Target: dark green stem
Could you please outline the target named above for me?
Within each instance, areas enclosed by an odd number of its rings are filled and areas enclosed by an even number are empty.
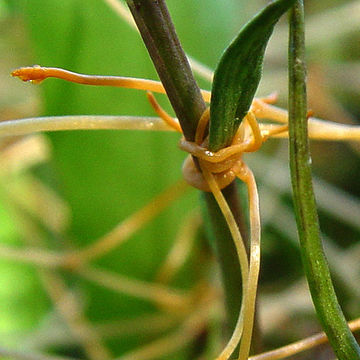
[[[155,1],[145,0],[126,0],[131,11],[149,53],[160,78],[165,88],[170,101],[175,112],[179,120],[185,136],[187,140],[193,141],[197,126],[199,120],[206,107],[201,95],[200,90],[194,78],[185,54],[178,39],[164,0]]]
[[[178,117],[186,139],[192,141],[195,135],[198,121],[206,107],[199,90],[177,36],[164,0],[126,0],[136,22],[144,42],[166,91],[174,110]],[[218,256],[223,279],[225,280],[224,285],[230,332],[233,328],[239,313],[241,299],[241,274],[234,244],[226,223],[212,195],[205,194],[214,233],[215,247]],[[235,182],[223,191],[226,199],[238,222],[243,224],[242,213],[238,201]]]
[[[320,237],[320,231],[315,198],[313,191],[311,172],[311,161],[307,130],[306,78],[304,32],[304,17],[303,0],[298,0],[291,12],[290,17],[289,69],[289,127],[290,149],[290,163],[296,218],[301,247],[302,256],[305,272],[316,311],[323,328],[339,360],[355,360],[360,359],[360,349],[347,324],[338,302],[332,283],[329,269],[323,249]]]

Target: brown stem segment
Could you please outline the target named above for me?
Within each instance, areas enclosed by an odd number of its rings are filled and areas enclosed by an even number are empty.
[[[166,91],[173,108],[179,120],[185,136],[188,140],[193,141],[197,126],[198,121],[205,110],[206,106],[203,100],[198,86],[194,78],[190,67],[184,52],[181,47],[164,0],[152,1],[154,0],[126,0],[131,11],[146,46]]]

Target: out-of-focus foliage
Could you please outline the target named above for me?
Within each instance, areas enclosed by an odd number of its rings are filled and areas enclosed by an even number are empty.
[[[0,174],[0,243],[16,246],[29,245],[60,251],[77,249],[93,242],[146,203],[155,195],[181,177],[181,164],[185,155],[177,149],[178,134],[101,131],[79,131],[46,134],[46,158],[30,166],[16,167],[17,158],[12,156],[13,167],[7,166],[5,154],[0,161],[2,167]],[[84,73],[133,76],[157,79],[155,72],[140,37],[102,1],[0,0],[0,79],[0,106],[2,119],[11,119],[34,115],[101,114],[154,115],[143,93],[134,90],[88,87],[66,83],[60,80],[48,80],[37,87],[9,78],[10,71],[19,66],[35,64],[60,67]],[[260,155],[250,155],[248,159],[259,181],[263,218],[263,261],[260,288],[261,319],[265,325],[266,345],[272,347],[304,336],[318,329],[306,290],[302,284],[302,273],[291,207],[287,166],[287,149],[284,141],[267,143]],[[357,17],[360,12],[350,11],[352,6],[359,8],[359,1],[306,1],[309,49],[309,104],[317,116],[341,122],[357,122],[360,117],[360,34]],[[360,290],[351,284],[359,284],[358,240],[360,236],[359,167],[359,145],[355,144],[314,143],[312,147],[314,172],[325,180],[318,187],[318,199],[329,258],[341,301],[348,316],[352,318],[360,315]],[[35,267],[0,260],[0,345],[12,345],[19,349],[37,349],[81,357],[80,347],[72,343],[54,344],[44,336],[51,329],[67,331],[48,297]],[[214,68],[224,48],[247,20],[267,2],[263,1],[169,0],[168,5],[184,49],[195,58]],[[190,210],[199,205],[197,192],[191,191],[120,247],[95,262],[99,266],[133,278],[152,281],[168,251],[181,224]],[[74,275],[64,274],[67,284],[79,297],[88,319],[96,324],[111,320],[129,319],[159,310],[154,305],[137,298],[118,294],[80,279]],[[264,76],[258,92],[262,95],[279,90],[279,104],[286,107],[286,67],[287,35],[286,19],[282,19],[270,43],[265,60]],[[198,278],[202,266],[200,257],[191,257],[184,269],[171,285],[187,289],[192,287]],[[117,355],[152,340],[152,336],[122,336],[105,342],[113,354]],[[67,206],[51,202],[33,182],[39,181],[52,189]],[[59,225],[45,226],[33,212],[34,207],[47,218],[61,218],[60,208],[68,222],[61,220]],[[166,358],[177,359],[187,358],[188,349]],[[170,111],[166,98],[159,96],[160,102]],[[201,87],[211,88],[205,80],[200,80]],[[45,346],[41,347],[37,334],[41,334]],[[349,16],[339,15],[349,7]],[[204,244],[198,242],[197,247],[203,249]]]

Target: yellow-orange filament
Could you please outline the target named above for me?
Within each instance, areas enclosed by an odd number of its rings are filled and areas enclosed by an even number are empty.
[[[31,67],[24,67],[14,70],[11,75],[19,78],[24,81],[30,81],[38,83],[48,78],[56,78],[80,84],[100,86],[104,86],[121,87],[142,90],[166,94],[166,92],[161,82],[158,81],[145,79],[128,77],[112,76],[107,76],[89,75],[81,74],[58,68],[46,67],[42,67],[38,65]],[[210,102],[210,91],[202,90],[203,97],[206,102]]]
[[[147,92],[147,97],[150,103],[154,110],[167,124],[178,132],[182,133],[182,130],[180,125],[178,121],[177,121],[172,117],[165,111],[164,111],[155,98],[152,92],[148,91]]]

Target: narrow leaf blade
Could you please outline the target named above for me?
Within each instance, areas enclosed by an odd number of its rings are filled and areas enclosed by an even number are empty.
[[[274,27],[281,16],[294,4],[295,0],[279,0],[271,3],[260,12],[242,28],[239,34],[228,47],[222,57],[215,72],[212,93],[210,109],[211,113],[209,146],[210,150],[215,151],[229,145],[242,119],[246,114],[249,109],[261,78],[263,60],[265,49]]]

